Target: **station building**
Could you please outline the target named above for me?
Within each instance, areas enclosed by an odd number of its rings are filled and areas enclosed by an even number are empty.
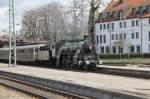
[[[103,54],[109,53],[107,54],[114,53],[150,53],[150,0],[112,0],[104,10],[103,12],[99,13],[99,17],[96,21],[95,26],[95,39],[97,46],[97,52],[98,54],[105,53]]]

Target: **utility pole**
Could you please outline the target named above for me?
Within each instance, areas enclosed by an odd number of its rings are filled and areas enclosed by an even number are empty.
[[[9,0],[9,67],[13,66],[14,68],[16,65],[16,40],[15,25],[14,10],[14,0]]]

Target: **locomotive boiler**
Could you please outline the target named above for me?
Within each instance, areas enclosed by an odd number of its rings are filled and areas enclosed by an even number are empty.
[[[97,56],[95,50],[95,45],[89,41],[85,40],[86,41],[67,41],[58,49],[56,57],[56,62],[57,66],[61,68],[72,69],[89,70],[95,70],[97,62]]]

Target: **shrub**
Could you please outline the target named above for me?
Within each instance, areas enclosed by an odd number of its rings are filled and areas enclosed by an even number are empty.
[[[150,53],[148,54],[149,53],[146,53],[142,54],[101,54],[98,56],[102,59],[119,59],[122,58],[120,59],[134,58],[150,58]]]

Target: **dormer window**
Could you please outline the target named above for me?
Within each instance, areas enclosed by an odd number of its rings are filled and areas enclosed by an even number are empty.
[[[110,18],[110,12],[107,12],[107,18]]]
[[[133,16],[136,12],[136,8],[132,8],[132,14]]]
[[[143,7],[141,5],[139,8],[139,12],[142,13],[143,13]]]
[[[143,9],[143,13],[148,13],[148,6],[145,6]]]
[[[101,12],[99,15],[99,16],[100,21],[103,17]]]
[[[113,18],[115,18],[115,15],[116,11],[113,11],[112,14]]]
[[[124,18],[123,17],[123,10],[119,10],[118,17],[120,19]]]
[[[150,5],[147,5],[146,8],[147,8],[149,13],[150,13]]]

